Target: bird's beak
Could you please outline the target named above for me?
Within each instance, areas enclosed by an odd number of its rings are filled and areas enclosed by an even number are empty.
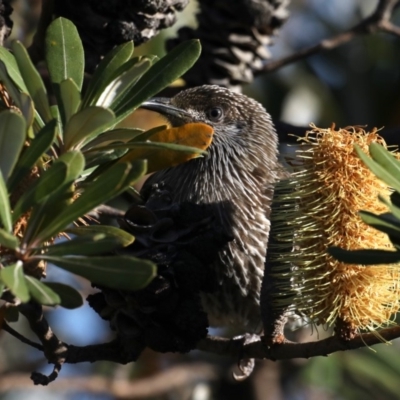
[[[168,118],[168,120],[184,123],[192,118],[191,114],[185,110],[179,108],[171,105],[169,98],[160,97],[158,98],[154,98],[141,104],[141,108],[156,112]]]

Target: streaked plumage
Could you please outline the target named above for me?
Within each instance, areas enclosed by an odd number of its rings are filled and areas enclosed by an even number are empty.
[[[216,217],[234,238],[219,254],[219,258],[214,265],[220,286],[216,292],[203,295],[203,304],[209,316],[212,325],[232,325],[241,327],[247,331],[256,331],[260,326],[259,299],[270,225],[269,221],[270,205],[273,194],[273,183],[277,180],[281,169],[277,160],[278,140],[270,116],[258,102],[242,94],[235,93],[220,87],[207,85],[183,91],[171,99],[158,99],[158,103],[177,108],[168,115],[161,107],[158,111],[166,115],[173,126],[177,126],[190,122],[204,122],[214,127],[214,138],[206,157],[194,159],[184,164],[158,172],[147,181],[145,187],[157,182],[163,182],[172,189],[174,200],[180,202],[185,200],[214,205]],[[156,108],[149,103],[143,107],[155,110]]]

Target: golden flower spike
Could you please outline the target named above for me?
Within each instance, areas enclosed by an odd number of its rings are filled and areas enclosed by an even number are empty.
[[[368,169],[356,154],[353,145],[358,144],[364,152],[368,153],[368,146],[374,142],[387,146],[376,129],[368,133],[358,126],[335,130],[335,125],[325,130],[312,125],[304,138],[299,138],[299,149],[293,165],[294,171],[290,178],[278,184],[274,201],[271,219],[273,228],[268,251],[267,275],[274,281],[267,289],[270,293],[266,297],[272,300],[272,308],[276,318],[281,310],[294,310],[316,325],[335,326],[336,333],[348,340],[361,330],[373,331],[380,327],[388,325],[399,308],[400,286],[400,267],[393,265],[364,266],[339,262],[327,253],[327,247],[336,246],[349,250],[377,248],[391,250],[393,246],[387,235],[365,224],[360,218],[358,212],[363,209],[378,214],[388,211],[385,205],[378,200],[378,195],[390,196],[390,189]],[[265,327],[272,334],[272,328]]]

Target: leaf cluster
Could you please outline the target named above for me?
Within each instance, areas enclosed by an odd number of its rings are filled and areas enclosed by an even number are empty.
[[[118,125],[146,100],[152,97],[187,71],[200,55],[200,44],[195,40],[184,43],[160,60],[154,56],[134,57],[132,41],[117,47],[102,60],[88,84],[84,86],[84,54],[82,44],[75,26],[68,20],[60,18],[52,22],[46,34],[45,46],[46,62],[51,82],[51,94],[23,45],[17,41],[12,44],[12,52],[0,47],[0,94],[2,98],[0,117],[0,293],[15,305],[33,300],[43,305],[61,305],[72,308],[83,304],[80,294],[72,287],[55,282],[42,281],[45,263],[50,262],[61,268],[86,278],[97,284],[124,290],[136,290],[147,285],[155,275],[155,265],[147,260],[112,253],[118,248],[127,246],[134,241],[134,236],[118,228],[101,225],[81,226],[82,219],[92,210],[128,190],[132,190],[132,184],[146,174],[153,157],[157,158],[156,165],[169,166],[171,153],[201,156],[202,148],[152,140],[152,136],[161,133],[164,127],[145,132],[135,128],[122,128]],[[160,149],[169,152],[169,159],[160,163]]]
[[[383,264],[400,263],[400,161],[390,152],[382,146],[376,143],[370,143],[369,150],[370,157],[362,151],[360,147],[356,145],[355,149],[359,157],[372,172],[380,179],[393,189],[390,199],[380,196],[379,200],[387,206],[389,212],[378,215],[368,211],[360,211],[359,214],[363,222],[388,235],[393,245],[394,250],[374,249],[346,250],[337,247],[333,247],[328,250],[331,255],[340,261],[352,264],[357,264],[369,266]]]

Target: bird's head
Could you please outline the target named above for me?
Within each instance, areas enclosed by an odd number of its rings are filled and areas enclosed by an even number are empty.
[[[274,128],[269,115],[259,103],[246,96],[215,85],[206,85],[182,91],[172,98],[156,98],[142,104],[142,108],[158,112],[166,118],[171,126],[176,127],[192,122],[201,122],[212,126],[214,130],[214,139],[210,149],[221,146],[251,146],[251,144],[259,141],[263,144],[267,143],[276,150],[277,140]]]
[[[205,85],[182,91],[171,99],[163,98],[154,99],[144,103],[143,107],[162,114],[168,121],[171,126],[176,127],[192,122],[201,122],[212,126],[214,130],[213,139],[204,157],[200,157],[174,167],[156,173],[148,182],[148,186],[155,182],[164,181],[168,186],[173,187],[176,198],[207,202],[225,201],[234,198],[253,199],[252,190],[264,190],[267,184],[275,182],[278,176],[278,139],[271,118],[264,108],[256,101],[242,94],[236,93],[222,87],[211,85]]]

